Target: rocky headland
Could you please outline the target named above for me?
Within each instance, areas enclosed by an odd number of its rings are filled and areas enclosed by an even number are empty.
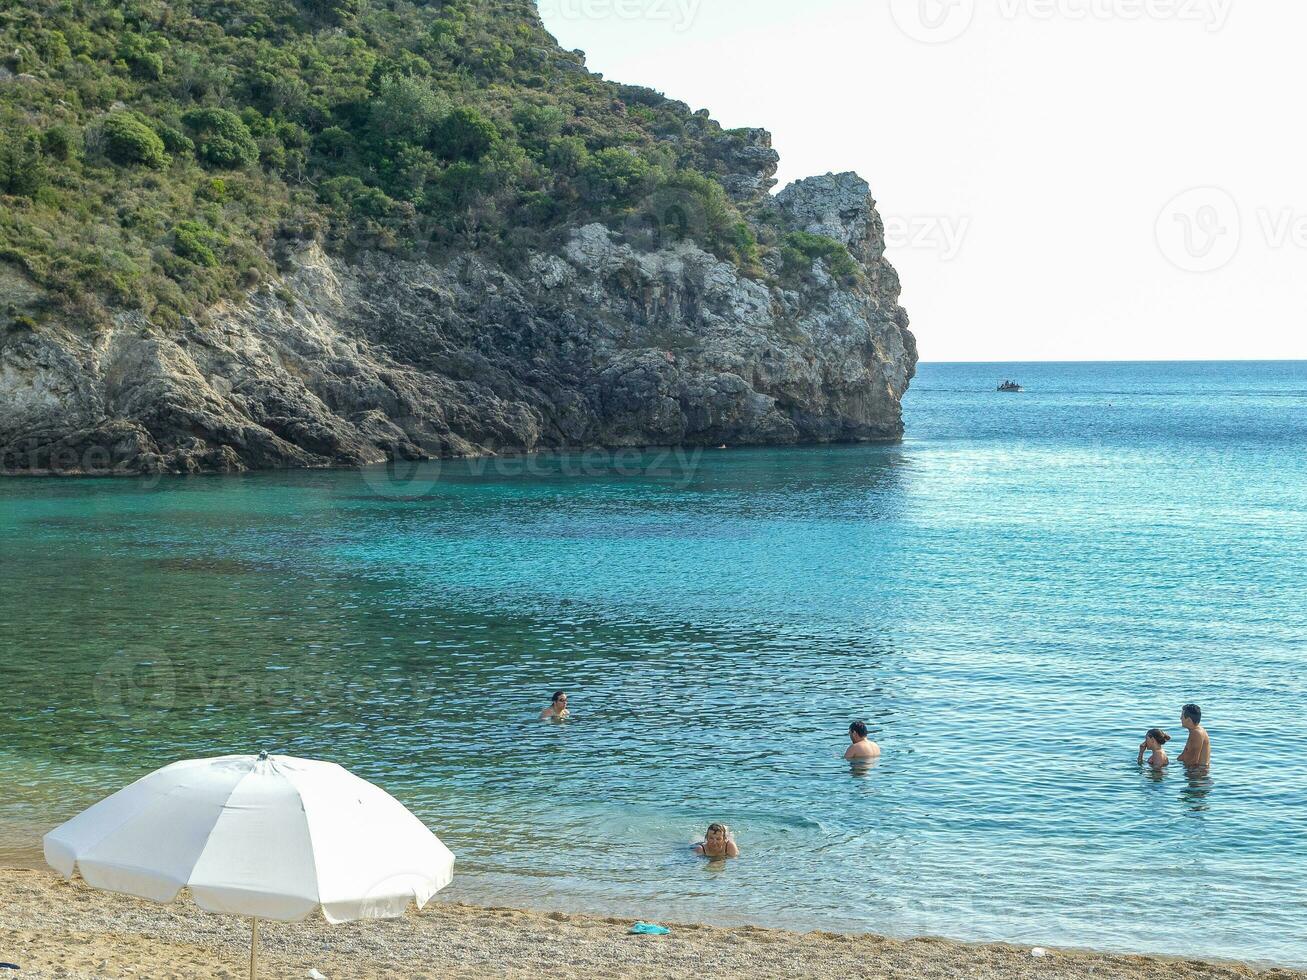
[[[720,132],[681,105],[688,123],[704,127],[697,166],[711,169],[746,237],[773,243],[747,261],[729,261],[705,247],[705,196],[669,186],[655,187],[615,220],[575,219],[515,250],[452,246],[406,251],[283,232],[262,242],[267,272],[238,292],[161,322],[146,309],[109,304],[104,315],[83,318],[22,262],[0,262],[0,469],[7,473],[111,474],[225,472],[266,468],[372,464],[390,460],[608,447],[790,444],[897,440],[903,433],[900,401],[914,373],[917,355],[895,272],[884,257],[884,229],[867,183],[855,174],[821,175],[772,192],[778,159],[765,130]],[[171,276],[208,276],[190,228],[179,224],[170,246],[191,264],[152,252]],[[198,183],[197,200],[218,182]],[[570,76],[585,69],[568,61]]]

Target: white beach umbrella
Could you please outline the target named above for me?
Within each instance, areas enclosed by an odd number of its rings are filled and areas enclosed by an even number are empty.
[[[319,909],[330,923],[400,917],[413,901],[420,907],[452,880],[454,856],[415,816],[389,794],[335,764],[259,754],[177,762],[139,780],[45,835],[45,860],[68,879],[78,871],[89,886],[164,903],[173,902],[184,887],[201,909],[251,918],[251,978],[256,974],[258,920],[301,921]]]

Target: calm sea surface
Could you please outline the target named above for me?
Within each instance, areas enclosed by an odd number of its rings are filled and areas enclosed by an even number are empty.
[[[1307,363],[1210,365],[924,365],[907,401],[909,438],[900,446],[575,457],[144,482],[27,480],[0,482],[0,862],[38,860],[40,833],[138,775],[182,757],[269,749],[339,761],[390,790],[422,816],[460,857],[451,899],[637,915],[1211,955],[1307,966]],[[1146,727],[1167,726],[1182,744],[1178,708],[1189,699],[1202,703],[1216,753],[1209,778],[1141,772],[1133,757]],[[745,857],[720,869],[692,859],[686,848],[712,819],[733,825]],[[855,772],[839,758],[853,717],[865,718],[887,754],[871,771]],[[555,688],[568,689],[576,718],[563,726],[532,720]],[[1021,396],[992,390],[1009,375],[1028,386]]]

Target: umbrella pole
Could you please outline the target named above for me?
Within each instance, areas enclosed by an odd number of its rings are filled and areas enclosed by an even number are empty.
[[[258,928],[258,918],[251,918],[252,926],[250,960],[250,980],[256,980],[257,974],[257,959],[258,939],[259,935]]]

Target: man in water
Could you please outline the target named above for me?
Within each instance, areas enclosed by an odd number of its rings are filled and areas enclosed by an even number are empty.
[[[543,710],[540,716],[541,720],[555,720],[560,721],[568,719],[570,716],[567,705],[567,694],[563,691],[558,691],[553,694],[550,705]]]
[[[1203,767],[1209,765],[1211,756],[1210,741],[1207,733],[1201,725],[1201,710],[1198,705],[1191,703],[1183,706],[1181,723],[1188,732],[1188,738],[1184,749],[1178,759],[1186,768]]]
[[[861,721],[854,721],[849,728],[849,735],[851,744],[844,754],[845,760],[866,760],[880,757],[881,749],[876,743],[868,738],[868,730],[866,724]]]

